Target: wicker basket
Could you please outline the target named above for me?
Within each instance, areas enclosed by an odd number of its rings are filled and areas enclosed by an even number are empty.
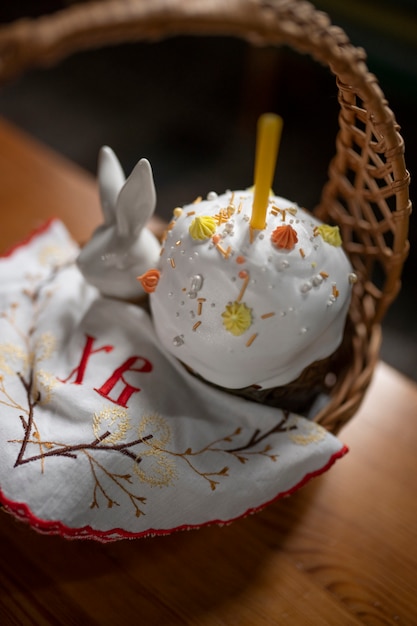
[[[380,321],[399,290],[401,272],[408,250],[408,221],[411,208],[409,197],[409,179],[404,160],[404,145],[392,112],[388,107],[376,78],[367,70],[365,52],[351,44],[343,30],[331,24],[327,15],[318,11],[308,2],[293,0],[131,0],[106,0],[99,2],[85,2],[37,20],[23,20],[0,29],[0,80],[4,81],[30,67],[52,64],[75,51],[121,42],[158,39],[176,35],[223,35],[240,37],[255,45],[287,45],[327,66],[336,77],[340,105],[339,130],[336,140],[336,154],[329,166],[329,178],[323,189],[317,215],[324,221],[340,225],[345,246],[359,279],[355,287],[343,344],[331,361],[325,363],[326,373],[333,373],[330,400],[315,419],[329,430],[337,432],[356,412],[369,385],[378,356],[381,338]],[[329,379],[316,367],[313,381]],[[301,380],[302,385],[311,374],[309,369]]]

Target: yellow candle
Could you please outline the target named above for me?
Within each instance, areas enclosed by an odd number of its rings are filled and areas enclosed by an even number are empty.
[[[264,229],[266,224],[266,213],[269,195],[274,175],[279,145],[282,131],[283,121],[280,116],[270,113],[266,113],[259,118],[257,129],[257,136],[255,162],[255,170],[254,197],[250,224],[253,229]]]

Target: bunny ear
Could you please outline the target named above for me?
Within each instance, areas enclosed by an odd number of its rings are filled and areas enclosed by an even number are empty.
[[[156,203],[156,195],[151,166],[147,159],[141,159],[137,164],[123,186],[120,192],[117,203],[117,212],[116,216],[118,231],[121,235],[125,235],[132,234],[138,236],[143,227],[147,224],[154,211]]]
[[[100,199],[102,209],[105,223],[110,224],[115,222],[115,215],[118,195],[125,181],[125,175],[119,161],[114,152],[109,146],[103,146],[99,152],[98,167],[98,179]]]

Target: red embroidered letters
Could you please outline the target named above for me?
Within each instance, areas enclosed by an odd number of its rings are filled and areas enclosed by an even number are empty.
[[[145,373],[153,371],[153,364],[143,356],[131,356],[120,365],[100,387],[93,387],[95,391],[112,402],[126,408],[129,400],[134,393],[140,392],[140,387],[135,386],[127,381],[125,376],[128,372]],[[82,384],[84,379],[87,367],[91,356],[100,352],[104,352],[108,353],[114,350],[114,346],[106,345],[93,349],[93,345],[96,340],[96,338],[86,334],[86,340],[79,363],[70,373],[65,379],[59,379],[62,383]],[[111,391],[115,391],[117,397],[110,397]]]
[[[114,371],[110,377],[99,389],[95,388],[98,393],[115,403],[123,407],[127,408],[127,403],[133,393],[141,391],[139,390],[141,389],[130,384],[125,380],[124,375],[127,372],[150,372],[153,368],[152,364],[144,357],[133,356],[129,358],[118,368]],[[118,382],[122,382],[124,386],[117,399],[114,399],[109,395]],[[138,367],[133,367],[137,361],[141,365]]]
[[[72,380],[73,384],[82,384],[86,368],[89,360],[92,355],[102,351],[109,352],[113,351],[113,346],[107,345],[97,348],[93,350],[93,344],[96,339],[90,335],[86,335],[86,340],[82,355],[78,366],[74,368],[66,379],[58,379],[62,382],[67,383],[75,374],[75,380]]]

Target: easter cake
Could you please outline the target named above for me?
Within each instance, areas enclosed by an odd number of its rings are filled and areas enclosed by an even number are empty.
[[[247,190],[229,191],[221,195],[211,192],[204,201],[200,197],[192,204],[174,209],[173,217],[166,231],[158,265],[138,277],[143,289],[150,294],[150,304],[156,332],[165,350],[173,355],[195,374],[212,384],[247,395],[256,400],[281,403],[289,385],[299,378],[310,365],[321,362],[335,352],[342,342],[352,289],[356,276],[343,249],[339,227],[325,224],[290,200],[274,195],[271,190],[282,127],[281,117],[266,113],[259,120],[256,146],[254,187]],[[295,395],[290,388],[291,406],[298,410],[307,397],[309,402],[316,393],[316,383],[308,376]]]
[[[207,381],[226,388],[236,389],[254,386],[265,389],[285,385],[297,378],[308,365],[333,353],[341,343],[355,275],[342,248],[339,229],[322,223],[290,201],[273,195],[269,197],[266,226],[263,230],[253,230],[250,224],[253,201],[253,191],[236,191],[218,195],[210,193],[207,199],[175,210],[173,219],[167,230],[158,268],[142,276],[140,280],[150,292],[150,303],[156,332],[165,349]]]

